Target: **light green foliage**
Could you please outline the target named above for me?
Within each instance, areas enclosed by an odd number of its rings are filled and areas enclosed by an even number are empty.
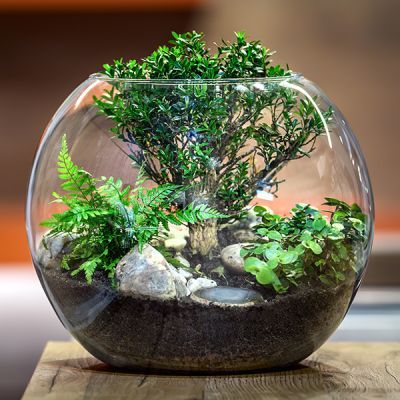
[[[121,180],[103,177],[99,179],[94,178],[87,172],[73,163],[68,151],[66,136],[64,134],[58,160],[58,167],[59,177],[63,182],[60,186],[67,194],[52,193],[56,202],[64,204],[68,208],[64,212],[55,214],[41,224],[51,229],[48,235],[55,235],[59,233],[68,233],[76,235],[70,253],[63,257],[62,266],[68,269],[73,269],[72,276],[83,271],[89,284],[96,269],[107,271],[109,278],[113,277],[117,263],[129,250],[138,245],[140,251],[146,243],[159,234],[160,224],[168,231],[168,223],[177,224],[197,223],[210,218],[224,218],[221,213],[205,205],[189,205],[183,209],[175,210],[174,205],[184,189],[180,186],[168,184],[149,189],[137,187],[132,190],[130,186],[124,186]]]
[[[297,204],[291,211],[291,217],[283,217],[272,213],[263,207],[257,205],[254,210],[263,221],[254,228],[255,233],[265,241],[247,246],[241,250],[241,254],[245,259],[245,270],[254,275],[259,283],[265,285],[272,285],[277,292],[286,292],[291,285],[297,286],[301,281],[306,282],[318,279],[325,284],[330,285],[343,281],[348,273],[355,269],[358,252],[364,244],[366,237],[365,216],[357,204],[349,205],[345,202],[327,197],[325,205],[336,207],[329,219],[317,209],[307,204]]]
[[[226,214],[237,216],[254,196],[258,188],[271,187],[272,192],[277,189],[278,181],[275,176],[288,161],[308,156],[313,151],[316,138],[324,132],[322,120],[310,101],[300,99],[297,93],[272,81],[261,80],[252,85],[240,81],[218,85],[208,85],[204,82],[176,85],[142,84],[113,80],[111,89],[95,101],[100,111],[116,123],[111,132],[122,140],[129,143],[132,149],[130,156],[145,172],[150,179],[159,184],[168,183],[185,186],[185,195],[181,197],[179,206],[184,207],[201,197],[206,197],[209,205]],[[110,78],[197,79],[259,78],[290,76],[290,70],[271,65],[271,52],[257,41],[248,41],[243,33],[236,33],[236,43],[223,42],[214,56],[207,48],[202,34],[190,32],[182,34],[174,34],[169,46],[162,46],[141,62],[117,60],[112,65],[104,64],[104,71]],[[263,114],[271,115],[271,122],[260,121]],[[323,115],[328,122],[332,111],[327,109]],[[254,159],[262,157],[263,162],[257,164]]]

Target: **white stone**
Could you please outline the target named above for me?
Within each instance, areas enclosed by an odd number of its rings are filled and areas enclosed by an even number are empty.
[[[212,303],[216,303],[224,305],[241,306],[251,305],[257,303],[262,303],[264,300],[261,294],[255,290],[244,288],[228,287],[218,286],[220,287],[209,288],[200,290],[192,294],[191,299],[204,304]]]
[[[241,84],[239,84],[235,86],[235,89],[240,92],[243,93],[247,92],[249,89],[245,86]]]
[[[217,283],[214,281],[210,279],[206,278],[192,278],[188,281],[187,286],[187,287],[191,293],[195,292],[198,290],[207,288],[216,287]]]
[[[188,280],[193,277],[193,274],[190,272],[184,269],[180,268],[178,268],[178,272],[181,276],[187,280]]]
[[[175,225],[170,223],[168,227],[169,229],[169,231],[165,233],[168,237],[169,238],[189,238],[189,229],[187,226],[183,225]]]
[[[190,292],[187,287],[187,281],[185,277],[173,266],[169,264],[169,268],[174,278],[176,291],[176,297],[179,298],[185,297],[190,295]]]
[[[187,243],[185,239],[183,238],[171,238],[166,240],[165,240],[164,244],[167,249],[172,249],[178,252],[180,252],[185,247]]]
[[[265,90],[265,88],[264,84],[260,82],[257,82],[253,84],[253,88],[256,90],[263,91]]]

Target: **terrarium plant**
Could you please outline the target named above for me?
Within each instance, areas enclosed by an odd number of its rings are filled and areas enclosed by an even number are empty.
[[[315,278],[327,285],[338,284],[346,279],[346,275],[356,272],[356,262],[360,248],[365,240],[365,216],[357,204],[350,206],[344,202],[329,197],[323,205],[335,207],[335,211],[331,212],[330,220],[317,209],[307,204],[297,204],[291,211],[292,217],[281,217],[260,206],[256,206],[255,211],[262,221],[254,227],[256,235],[269,239],[264,243],[257,243],[246,246],[241,249],[241,255],[246,257],[244,267],[246,271],[254,275],[259,283],[264,285],[271,284],[278,293],[286,292],[291,285],[298,286],[300,280],[315,284]]]
[[[315,85],[289,69],[272,63],[273,52],[239,32],[232,43],[223,41],[212,54],[201,33],[172,34],[172,40],[142,60],[119,60],[104,65],[102,73],[93,74],[59,111],[40,148],[32,175],[28,211],[31,247],[35,264],[59,316],[75,336],[97,357],[116,366],[193,370],[231,370],[289,365],[307,356],[329,336],[342,319],[356,290],[370,250],[372,230],[372,200],[367,172],[356,141],[342,117]],[[51,200],[44,214],[42,200]],[[32,210],[41,210],[38,217],[32,217]]]
[[[123,186],[122,181],[113,177],[96,179],[73,163],[68,151],[66,136],[64,136],[62,142],[58,160],[59,179],[65,182],[60,186],[67,193],[63,195],[54,192],[55,201],[63,204],[69,208],[65,212],[53,214],[50,220],[42,221],[42,225],[51,228],[46,238],[67,233],[72,240],[69,251],[61,260],[61,266],[67,270],[72,269],[72,276],[83,271],[89,284],[96,269],[104,270],[110,278],[114,278],[115,268],[123,256],[137,245],[139,250],[154,237],[158,235],[161,226],[168,230],[168,223],[176,224],[195,223],[209,219],[225,217],[224,215],[204,205],[197,205],[189,204],[184,209],[173,210],[171,206],[184,190],[181,186],[167,184],[146,190],[138,185],[133,189],[129,186]]]
[[[190,86],[180,85],[166,92],[165,87],[150,86],[139,92],[115,79],[112,85],[96,103],[101,111],[115,122],[115,126],[111,131],[120,139],[134,146],[129,155],[146,173],[149,178],[158,184],[170,183],[186,187],[179,200],[178,207],[184,207],[191,203],[208,205],[233,218],[239,218],[258,189],[278,190],[277,174],[289,161],[309,156],[314,149],[316,138],[324,132],[323,118],[328,121],[331,114],[330,108],[320,116],[310,100],[304,99],[299,102],[294,91],[274,84],[266,91],[263,83],[255,81],[254,91],[239,83],[234,87],[223,85],[210,88],[201,79],[280,77],[290,75],[290,71],[270,64],[271,52],[256,41],[247,41],[243,33],[236,34],[237,42],[220,45],[213,56],[206,47],[202,34],[193,32],[181,35],[175,34],[170,47],[162,46],[139,64],[135,59],[124,63],[121,59],[112,65],[104,65],[105,73],[111,78],[136,79],[199,79],[199,83]],[[217,230],[218,220],[211,220],[206,223],[190,223],[190,245],[193,252],[207,255],[218,246]],[[259,122],[266,109],[270,112],[271,120]],[[258,157],[260,165],[255,164]]]

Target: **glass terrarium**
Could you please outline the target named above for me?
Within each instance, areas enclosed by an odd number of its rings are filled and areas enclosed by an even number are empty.
[[[356,139],[342,115],[317,86],[299,74],[273,67],[277,73],[238,77],[232,74],[183,79],[132,75],[137,64],[118,61],[114,66],[106,66],[105,74],[93,74],[71,94],[53,117],[41,140],[32,171],[27,202],[27,227],[32,258],[43,287],[60,320],[76,339],[98,359],[117,367],[191,371],[234,371],[288,366],[305,358],[325,342],[341,322],[358,288],[370,253],[373,231],[373,199],[366,166]]]

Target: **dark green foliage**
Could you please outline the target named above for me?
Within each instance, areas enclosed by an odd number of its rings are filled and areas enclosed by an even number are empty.
[[[275,192],[279,182],[275,176],[287,162],[307,156],[313,151],[316,138],[324,132],[324,126],[311,101],[299,99],[297,93],[272,81],[261,80],[253,84],[242,82],[224,82],[217,86],[203,82],[177,85],[147,84],[125,81],[111,81],[113,87],[100,98],[95,100],[100,111],[116,123],[111,133],[131,145],[131,157],[150,179],[159,184],[169,183],[186,187],[185,195],[181,197],[179,207],[186,207],[190,202],[201,203],[206,199],[208,205],[234,217],[240,216],[240,212],[254,196],[257,190],[267,188]],[[223,43],[215,55],[211,55],[205,45],[202,34],[192,32],[179,35],[174,33],[170,46],[161,47],[140,63],[134,60],[125,63],[120,60],[111,65],[104,65],[105,73],[112,78],[191,79],[254,78],[290,76],[291,72],[280,67],[270,65],[271,52],[256,41],[247,41],[243,33],[236,34],[236,43]],[[271,122],[260,121],[263,114],[271,115]],[[322,116],[329,122],[331,110],[326,110]],[[263,161],[256,164],[256,158]]]
[[[116,60],[112,65],[104,64],[104,70],[107,75],[114,78],[141,79],[145,78],[154,79],[207,79],[261,77],[273,77],[290,75],[290,71],[278,66],[270,66],[272,53],[258,41],[247,41],[244,32],[236,32],[236,43],[223,42],[218,48],[216,54],[210,54],[205,42],[203,34],[194,31],[181,34],[172,33],[173,38],[169,41],[170,46],[161,46],[139,64],[136,60],[131,60],[125,63],[121,60]]]
[[[72,276],[83,271],[89,284],[96,269],[105,270],[110,278],[114,276],[115,267],[121,258],[137,244],[140,249],[159,233],[160,224],[168,231],[168,223],[177,224],[197,223],[210,218],[224,218],[221,213],[205,205],[197,205],[190,204],[183,209],[175,210],[173,205],[185,189],[180,186],[169,184],[162,185],[151,189],[137,187],[132,190],[130,186],[124,186],[121,180],[111,177],[98,179],[94,178],[88,173],[74,164],[69,154],[65,135],[62,142],[58,163],[59,178],[63,181],[60,187],[67,192],[63,195],[53,193],[56,202],[64,204],[68,208],[64,212],[55,214],[48,220],[42,222],[42,225],[51,228],[48,235],[65,234],[72,234],[75,238],[70,253],[64,256],[62,263],[63,268],[73,269]]]
[[[302,281],[310,282],[314,279],[319,279],[323,284],[331,285],[345,280],[348,273],[355,268],[358,252],[363,246],[366,239],[365,216],[357,204],[351,206],[344,202],[327,197],[325,205],[334,206],[335,210],[331,214],[330,219],[326,218],[322,213],[312,206],[305,204],[297,204],[291,211],[291,217],[282,217],[272,213],[263,207],[256,206],[255,211],[263,221],[253,229],[265,241],[252,245],[247,246],[240,252],[245,258],[245,270],[254,275],[260,284],[272,285],[277,292],[286,292],[291,285],[297,285]]]
[[[220,65],[221,76],[227,78],[237,78],[272,77],[290,75],[290,72],[278,66],[270,66],[270,58],[273,53],[266,48],[258,41],[252,41],[248,42],[243,31],[236,34],[236,43],[231,43],[223,41],[223,45],[218,48],[218,56],[221,66]]]

